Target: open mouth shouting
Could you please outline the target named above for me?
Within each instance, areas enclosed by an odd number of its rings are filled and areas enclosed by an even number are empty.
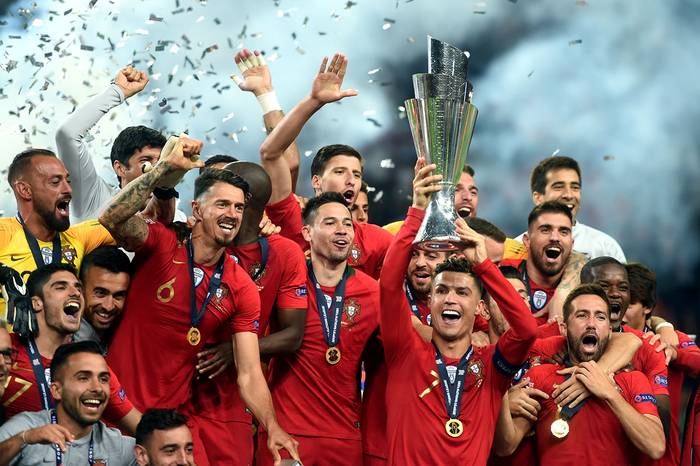
[[[71,199],[71,196],[66,196],[58,201],[56,204],[56,210],[59,215],[63,217],[68,217],[69,215],[69,211],[70,207],[69,207]]]
[[[355,194],[354,190],[350,189],[341,193],[345,201],[348,206],[352,206],[355,200]]]
[[[621,302],[614,301],[610,301],[610,320],[614,322],[618,321],[620,318],[622,309],[622,305]]]
[[[458,215],[464,219],[467,219],[470,215],[473,209],[469,206],[461,206],[457,211]]]
[[[81,304],[80,300],[72,299],[64,304],[63,310],[68,319],[66,320],[73,322],[79,322],[80,318]]]
[[[599,341],[598,337],[593,331],[584,335],[581,340],[581,349],[584,354],[590,355],[594,354],[597,350]]]
[[[544,249],[545,261],[548,263],[556,263],[559,258],[562,254],[563,250],[561,246],[557,244],[550,244]]]
[[[443,324],[449,326],[453,325],[457,325],[462,317],[462,313],[457,310],[453,309],[443,309],[440,316]]]

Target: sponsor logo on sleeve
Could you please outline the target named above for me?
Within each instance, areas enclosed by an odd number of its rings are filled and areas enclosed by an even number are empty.
[[[123,401],[124,401],[126,397],[126,393],[124,388],[122,386],[118,392],[117,394],[120,400]]]
[[[295,289],[295,295],[299,297],[306,296],[307,296],[307,288],[304,286],[302,286]]]
[[[681,348],[685,348],[693,346],[696,346],[696,343],[693,341],[689,340],[689,341],[680,342],[679,347]]]
[[[668,381],[666,376],[665,376],[658,375],[654,377],[654,382],[655,384],[660,386],[667,387],[668,385]]]
[[[649,402],[656,404],[656,397],[652,394],[639,394],[635,395],[634,400],[636,403]]]

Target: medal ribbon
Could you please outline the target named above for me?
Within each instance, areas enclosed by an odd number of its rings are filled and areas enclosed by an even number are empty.
[[[560,414],[561,419],[568,420],[572,419],[580,410],[585,404],[588,400],[588,398],[582,401],[573,408],[566,406],[562,406]],[[567,352],[564,358],[564,363],[565,367],[572,367],[573,365]],[[571,375],[567,375],[566,378],[567,379],[571,377]]]
[[[264,273],[266,266],[269,254],[269,244],[267,238],[263,237],[259,237],[258,241],[261,251],[261,261],[260,266],[256,273],[251,277],[254,282]]]
[[[35,262],[37,268],[46,265],[37,240],[27,227],[20,213],[17,213],[17,218],[23,229],[25,237]],[[50,264],[61,263],[61,242],[60,235],[57,231],[53,239],[52,252],[52,258]]]
[[[94,466],[94,428],[90,435],[90,439],[88,449],[88,461],[90,466]],[[62,452],[58,445],[54,444],[53,447],[55,451],[56,461],[56,466],[62,466]],[[51,419],[51,424],[57,424],[57,416],[55,410],[51,409],[50,413]]]
[[[213,295],[221,283],[225,259],[226,253],[222,254],[217,265],[214,273],[210,280],[207,292],[200,309],[197,309],[196,300],[196,287],[194,273],[194,254],[191,236],[187,242],[188,265],[192,288],[190,302],[190,318],[192,327],[197,327],[205,315],[206,308]]]
[[[411,289],[409,282],[406,280],[404,283],[405,293],[412,312],[420,321],[421,319],[421,313],[416,300]]]
[[[473,353],[473,349],[472,345],[460,359],[455,376],[454,382],[450,382],[448,372],[442,356],[434,341],[433,344],[436,354],[436,363],[440,377],[444,395],[447,414],[450,419],[458,419],[460,411],[461,403],[467,371],[467,364]]]
[[[45,368],[33,337],[27,338],[26,346],[31,365],[35,376],[36,382],[38,386],[42,404],[42,409],[49,410],[54,407],[54,402],[52,397],[50,394],[49,384],[45,375]]]
[[[325,295],[315,277],[311,261],[307,261],[307,266],[309,277],[313,283],[317,302],[317,308],[321,320],[325,341],[329,347],[335,347],[339,344],[341,322],[344,302],[345,284],[351,269],[347,264],[340,282],[336,285],[333,300],[330,307],[327,304]]]

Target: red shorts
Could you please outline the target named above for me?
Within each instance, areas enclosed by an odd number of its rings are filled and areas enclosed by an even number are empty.
[[[210,466],[251,466],[253,462],[254,445],[253,440],[253,429],[252,424],[243,422],[229,422],[200,417],[194,417],[199,430],[198,435],[204,448]],[[196,465],[200,465],[198,460]]]
[[[364,452],[363,457],[363,466],[386,466],[388,463],[388,459],[376,456]]]
[[[363,460],[361,440],[346,440],[318,437],[293,436],[299,443],[298,450],[303,466],[356,466],[361,465]],[[273,458],[267,446],[267,432],[259,432],[256,457],[256,466],[273,466]],[[281,458],[291,458],[285,450],[280,450]]]

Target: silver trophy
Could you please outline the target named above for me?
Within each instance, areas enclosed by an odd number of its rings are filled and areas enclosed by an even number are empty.
[[[426,162],[438,166],[433,174],[444,176],[440,184],[441,190],[432,195],[425,217],[414,241],[421,249],[437,251],[457,250],[455,244],[459,241],[455,224],[458,217],[454,207],[455,188],[466,162],[478,111],[471,102],[472,88],[467,79],[468,54],[451,45],[428,36],[428,50],[429,62],[428,73],[413,74],[413,81],[415,98],[406,100],[405,106],[417,155],[425,158]]]

